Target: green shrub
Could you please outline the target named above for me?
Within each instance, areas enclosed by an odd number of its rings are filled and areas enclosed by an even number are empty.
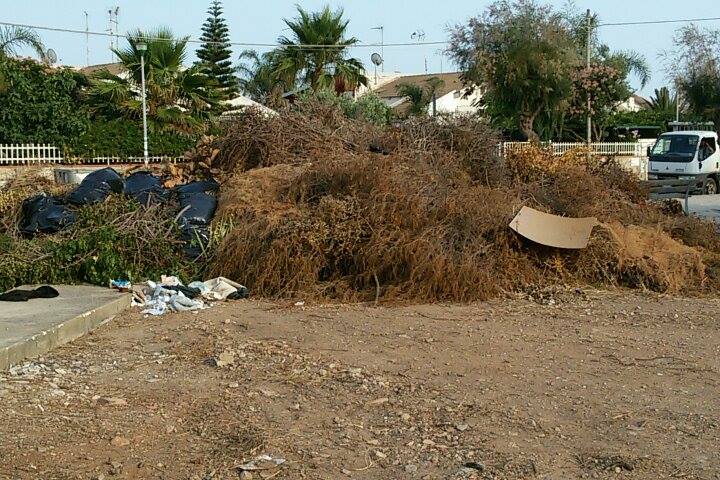
[[[103,203],[77,209],[77,222],[67,229],[54,235],[39,235],[31,239],[3,236],[0,240],[0,292],[24,284],[88,283],[106,286],[111,279],[127,279],[134,281],[157,278],[161,275],[177,275],[185,281],[195,280],[201,266],[185,259],[181,250],[182,243],[171,213],[162,206],[146,208],[121,196],[113,196]]]
[[[99,118],[93,120],[85,133],[67,143],[68,152],[75,156],[110,156],[127,157],[143,155],[143,139],[142,126],[135,122],[124,119],[105,120]],[[185,136],[172,132],[149,132],[148,140],[149,154],[154,155],[180,156],[195,145],[196,137]]]
[[[87,130],[89,123],[89,118],[80,98],[82,88],[88,83],[83,75],[69,68],[51,68],[32,60],[18,60],[6,58],[0,61],[0,143],[33,143],[62,145],[66,143],[66,139],[75,138]]]
[[[298,102],[305,102],[313,100],[328,104],[337,106],[343,113],[347,117],[366,121],[376,125],[381,126],[389,124],[392,118],[392,111],[374,92],[369,92],[356,99],[343,95],[337,95],[334,91],[326,89],[320,89],[314,92],[310,90],[299,95]]]

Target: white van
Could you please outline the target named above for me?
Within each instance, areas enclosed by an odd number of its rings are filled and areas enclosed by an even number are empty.
[[[649,152],[648,179],[675,178],[680,179],[689,178],[701,174],[708,174],[704,189],[706,194],[717,194],[720,180],[720,152],[718,152],[718,136],[715,132],[709,131],[693,130],[689,131],[675,131],[662,134]]]

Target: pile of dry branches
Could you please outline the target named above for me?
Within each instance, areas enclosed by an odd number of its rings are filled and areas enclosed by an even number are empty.
[[[548,285],[620,285],[666,291],[698,292],[715,283],[720,245],[713,226],[691,218],[669,215],[647,201],[641,185],[611,159],[587,160],[581,151],[557,157],[543,150],[530,150],[505,159],[496,156],[497,136],[485,123],[472,119],[417,119],[395,128],[380,128],[345,118],[331,108],[315,105],[273,118],[250,114],[212,144],[217,153],[212,166],[224,172],[218,217],[233,218],[234,229],[223,239],[209,273],[240,278],[258,295],[270,297],[298,296],[346,300],[372,300],[376,297],[419,301],[484,299],[509,291]],[[602,222],[586,251],[561,251],[534,244],[509,231],[508,223],[523,204],[561,216],[595,216]],[[660,243],[667,252],[661,255],[641,250]]]

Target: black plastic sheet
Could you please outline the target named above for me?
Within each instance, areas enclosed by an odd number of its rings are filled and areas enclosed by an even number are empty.
[[[22,233],[28,235],[33,235],[39,233],[55,233],[67,226],[75,222],[76,218],[73,212],[57,198],[48,196],[44,194],[40,194],[23,201],[19,228]]]
[[[83,179],[79,186],[68,195],[68,200],[71,204],[78,205],[87,205],[99,203],[103,201],[112,193],[122,193],[124,185],[122,177],[113,169],[108,167],[91,173]]]
[[[164,188],[160,179],[148,172],[136,172],[126,178],[124,193],[136,199],[141,205],[148,205],[157,202],[162,201],[166,198],[167,192]]]
[[[176,187],[176,192],[182,197],[186,196],[190,194],[201,193],[213,193],[219,191],[220,185],[216,180],[211,179],[209,180],[194,181],[187,184]]]
[[[181,195],[180,202],[180,213],[178,217],[178,223],[180,227],[182,239],[186,244],[183,250],[186,255],[191,258],[196,258],[200,257],[210,241],[210,236],[209,227],[217,207],[217,201],[215,197],[203,192],[198,193],[188,193]]]

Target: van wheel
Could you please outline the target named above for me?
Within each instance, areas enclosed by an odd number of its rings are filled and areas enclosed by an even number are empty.
[[[705,194],[712,195],[717,194],[718,192],[718,187],[717,180],[713,178],[709,178],[706,180],[705,187]]]

